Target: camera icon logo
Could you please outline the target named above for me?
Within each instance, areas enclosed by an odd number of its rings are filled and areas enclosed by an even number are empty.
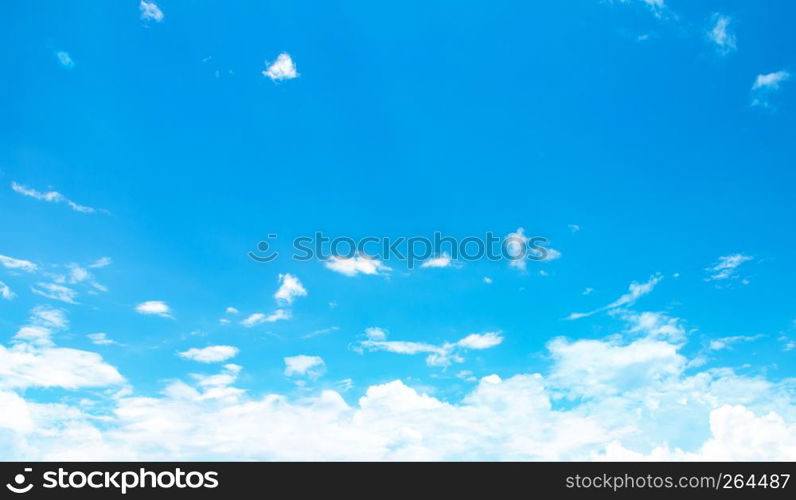
[[[26,493],[32,489],[34,485],[30,484],[24,485],[26,483],[26,479],[25,474],[19,473],[14,476],[14,484],[8,483],[7,482],[6,486],[11,492],[16,493]],[[32,468],[25,468],[24,471],[26,473],[32,472]]]

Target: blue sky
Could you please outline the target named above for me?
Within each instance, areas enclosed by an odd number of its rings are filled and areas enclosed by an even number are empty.
[[[605,1],[400,4],[154,1],[49,3],[46,11],[20,2],[8,7],[0,37],[6,78],[0,80],[0,265],[0,399],[9,410],[0,425],[3,458],[447,459],[790,458],[796,446],[793,355],[796,339],[793,249],[795,115],[793,6],[786,2]],[[383,261],[373,274],[345,275],[319,259],[300,263],[289,258],[292,238],[315,234],[355,237],[509,235],[519,229],[548,239],[558,258],[519,266],[484,260],[410,269],[402,261]],[[271,233],[279,259],[257,264],[246,255]],[[212,425],[230,413],[240,433],[231,436]],[[568,441],[556,431],[577,424],[583,435]]]

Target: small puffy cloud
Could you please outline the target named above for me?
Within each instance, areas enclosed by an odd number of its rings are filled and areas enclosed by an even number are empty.
[[[391,271],[391,268],[383,264],[380,260],[366,256],[357,255],[350,258],[334,256],[324,262],[326,268],[338,273],[351,277],[361,274],[370,275],[377,275]]]
[[[65,51],[59,51],[55,54],[57,59],[61,66],[65,68],[70,69],[74,67],[74,62],[69,53]]]
[[[326,367],[322,358],[317,356],[301,355],[289,357],[284,358],[285,367],[284,374],[289,377],[298,376],[305,376],[312,379],[318,378],[326,372]]]
[[[568,228],[572,233],[577,232],[581,230],[581,228],[579,225],[575,224],[570,224],[569,223]]]
[[[139,7],[141,18],[146,21],[152,20],[156,22],[160,22],[164,19],[164,14],[155,2],[148,2],[145,0],[141,0]]]
[[[192,348],[177,354],[182,358],[204,363],[209,363],[222,362],[232,358],[239,352],[237,348],[233,346],[223,345],[216,345],[203,348]]]
[[[621,296],[613,302],[607,305],[591,311],[583,313],[572,313],[566,318],[572,320],[582,318],[604,311],[618,308],[619,307],[628,306],[632,304],[641,297],[651,292],[654,288],[663,278],[661,274],[655,274],[645,283],[632,282],[628,288],[628,293]]]
[[[493,279],[485,276],[486,277],[483,277],[482,281],[487,284],[491,284],[493,283]]]
[[[784,70],[765,74],[758,74],[752,87],[752,105],[765,108],[770,107],[769,99],[771,95],[779,90],[781,84],[790,79],[790,73]]]
[[[55,328],[62,329],[68,327],[68,320],[64,311],[62,310],[53,308],[49,306],[35,306],[31,312],[32,313],[30,321],[35,324],[51,328]]]
[[[230,314],[238,314],[239,312],[239,310],[237,308],[230,306],[225,309],[225,313]]]
[[[720,281],[738,278],[738,268],[745,262],[753,260],[753,257],[739,253],[720,257],[719,258],[718,262],[707,268],[708,275],[705,279],[705,281]]]
[[[295,298],[307,295],[307,291],[303,286],[299,279],[291,274],[287,273],[279,275],[280,286],[274,296],[277,301],[283,304],[292,304]]]
[[[289,79],[293,79],[299,76],[294,63],[291,57],[288,53],[280,53],[275,62],[271,63],[266,62],[266,69],[262,71],[263,75],[275,81],[279,81]]]
[[[14,298],[15,296],[14,292],[12,291],[8,285],[1,281],[0,282],[0,298],[4,299],[5,300],[10,300]]]
[[[53,191],[41,192],[15,182],[12,182],[11,186],[14,191],[24,196],[32,198],[41,201],[52,203],[62,203],[67,205],[73,210],[82,213],[86,213],[88,214],[97,212],[97,209],[76,203],[66,197],[57,191]]]
[[[283,309],[279,309],[268,315],[261,313],[254,313],[249,316],[240,322],[241,325],[248,328],[264,323],[272,323],[277,321],[290,319],[291,315],[290,312]]]
[[[452,265],[452,260],[449,254],[443,253],[442,255],[428,259],[421,264],[421,268],[443,268],[448,267]]]
[[[117,342],[109,338],[106,333],[98,332],[100,333],[95,333],[85,335],[93,344],[98,345],[111,345],[118,344]]]
[[[77,292],[74,290],[66,286],[54,283],[37,283],[31,287],[31,291],[36,294],[44,297],[72,304],[76,304]]]
[[[166,302],[154,300],[150,300],[137,304],[135,309],[139,314],[148,315],[155,315],[168,318],[172,318],[170,306]]]
[[[8,269],[21,271],[28,272],[35,272],[37,269],[37,265],[29,261],[15,258],[3,255],[0,255],[0,265]]]
[[[717,13],[712,16],[712,27],[708,33],[709,40],[716,46],[716,50],[722,55],[726,55],[736,50],[736,40],[735,35],[731,32],[729,28],[731,21],[731,17]]]
[[[525,235],[523,227],[519,227],[517,230],[507,235],[504,245],[506,253],[510,259],[509,265],[518,269],[524,270],[528,267],[525,258],[527,250],[527,243],[530,239]]]
[[[365,334],[368,340],[378,341],[385,340],[388,334],[386,330],[382,328],[378,327],[370,327],[365,329]]]

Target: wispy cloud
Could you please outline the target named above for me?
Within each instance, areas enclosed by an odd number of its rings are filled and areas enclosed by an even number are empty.
[[[170,306],[165,301],[151,300],[140,303],[135,307],[135,311],[144,315],[155,315],[168,318],[172,318]]]
[[[455,362],[460,363],[464,361],[463,352],[469,350],[483,350],[497,346],[504,340],[500,332],[488,332],[480,334],[470,334],[456,342],[436,345],[423,342],[405,341],[393,341],[387,340],[387,331],[380,328],[371,327],[365,331],[367,339],[355,344],[354,349],[361,352],[365,350],[372,351],[384,351],[404,355],[427,354],[426,361],[427,366],[437,366],[446,367]]]
[[[282,320],[286,320],[291,318],[291,313],[283,309],[278,309],[272,313],[267,315],[263,313],[254,313],[249,316],[240,322],[241,325],[248,328],[264,323],[271,323]]]
[[[10,300],[14,298],[16,296],[15,295],[12,291],[8,285],[1,281],[0,282],[0,297],[6,300]]]
[[[99,332],[97,333],[87,334],[86,336],[93,344],[98,345],[118,345],[118,342],[109,338],[106,333]]]
[[[275,62],[271,63],[266,62],[266,69],[262,71],[263,75],[275,81],[279,81],[289,79],[293,79],[299,76],[294,63],[291,57],[288,53],[280,53]]]
[[[36,294],[44,297],[72,304],[76,304],[77,292],[69,287],[55,283],[37,283],[31,287],[31,291]]]
[[[663,278],[661,274],[655,274],[645,283],[632,282],[628,288],[628,292],[609,304],[591,311],[582,313],[575,312],[570,314],[567,319],[572,320],[590,316],[599,312],[605,311],[633,304],[639,298],[651,292],[654,288]]]
[[[428,259],[421,264],[421,268],[444,268],[452,266],[453,262],[449,254],[445,253],[440,254],[442,255]]]
[[[155,2],[149,2],[145,0],[141,0],[139,7],[140,13],[143,20],[147,21],[151,20],[157,22],[161,22],[164,18],[164,14]]]
[[[14,258],[9,256],[0,255],[0,265],[8,269],[17,270],[31,273],[36,271],[38,267],[32,262],[27,260]]]
[[[712,27],[708,33],[708,38],[715,46],[719,54],[726,55],[736,50],[736,38],[734,33],[730,31],[731,17],[716,13],[711,17]]]
[[[779,90],[782,83],[790,79],[790,73],[784,70],[765,74],[759,74],[756,78],[751,90],[752,98],[752,105],[765,108],[770,107],[770,97]]]
[[[57,191],[52,191],[42,192],[14,182],[12,182],[11,187],[14,191],[24,196],[30,197],[38,200],[53,203],[63,203],[67,205],[73,210],[81,213],[85,213],[89,214],[105,210],[99,210],[91,207],[78,204],[67,198]]]
[[[705,281],[720,281],[734,279],[738,278],[738,268],[745,262],[753,260],[753,257],[739,253],[720,257],[719,258],[718,262],[705,269],[709,274],[705,279]]]

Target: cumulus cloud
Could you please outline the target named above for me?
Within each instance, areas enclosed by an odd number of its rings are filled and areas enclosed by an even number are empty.
[[[75,211],[88,214],[94,213],[98,211],[97,209],[91,207],[78,204],[67,198],[57,191],[53,191],[41,192],[15,182],[12,182],[11,187],[14,191],[24,196],[30,197],[37,200],[53,203],[61,203],[65,204]]]
[[[632,282],[628,288],[628,292],[609,304],[589,312],[581,313],[572,313],[566,318],[572,320],[590,316],[599,312],[615,309],[620,307],[629,306],[641,297],[651,292],[654,288],[663,278],[661,274],[655,274],[645,283]]]
[[[326,369],[325,363],[321,357],[305,355],[296,355],[298,356],[286,357],[284,359],[285,366],[284,373],[287,377],[301,376],[305,376],[312,379],[318,378],[325,373]]]
[[[295,298],[307,295],[307,291],[298,278],[291,274],[286,273],[279,275],[280,286],[274,296],[277,301],[283,304],[292,304]]]
[[[790,73],[784,70],[765,74],[758,74],[753,85],[751,90],[752,100],[752,105],[759,107],[766,108],[770,107],[770,96],[780,90],[781,84],[790,79]]]
[[[263,313],[254,313],[249,316],[240,322],[241,325],[248,328],[264,323],[272,323],[281,320],[286,320],[291,318],[290,312],[283,309],[278,309],[272,313],[267,315]]]
[[[34,387],[75,389],[83,387],[98,387],[118,384],[125,381],[117,370],[103,361],[99,354],[70,348],[57,347],[52,338],[53,332],[68,328],[68,321],[63,311],[47,306],[37,306],[32,310],[28,323],[20,328],[14,336],[11,347],[0,345],[0,389],[24,389]]]
[[[736,50],[736,39],[735,34],[730,31],[729,27],[731,23],[731,17],[717,13],[712,16],[712,27],[708,33],[708,38],[715,46],[717,51],[722,55],[726,55]]]
[[[225,345],[215,345],[202,348],[191,348],[186,351],[177,353],[180,357],[191,360],[204,363],[213,363],[225,361],[237,355],[238,351],[237,347]]]
[[[469,350],[482,350],[491,348],[500,344],[504,340],[499,332],[488,332],[480,334],[471,334],[455,342],[448,342],[438,345],[423,342],[407,341],[395,341],[387,340],[387,331],[377,327],[372,327],[365,330],[366,339],[357,343],[353,348],[361,352],[368,351],[384,351],[404,355],[427,354],[426,361],[427,366],[435,366],[446,367],[453,363],[460,363],[464,361],[463,353]]]
[[[141,0],[139,7],[141,19],[147,21],[151,20],[157,22],[161,22],[164,18],[164,14],[155,2],[149,2],[145,0]]]
[[[361,274],[370,275],[376,275],[383,274],[392,270],[391,268],[383,264],[380,260],[367,256],[356,255],[356,256],[349,258],[334,256],[324,262],[326,268],[338,273],[351,277]]]
[[[0,265],[8,269],[22,271],[31,273],[37,271],[37,265],[27,260],[15,258],[3,255],[0,255]]]
[[[140,303],[135,307],[135,311],[144,315],[155,315],[168,318],[172,318],[170,306],[166,302],[155,300],[151,300]]]
[[[547,344],[552,365],[546,373],[524,373],[503,377],[494,374],[478,378],[472,390],[459,400],[445,401],[398,380],[372,385],[351,405],[335,390],[323,390],[306,397],[289,397],[279,394],[252,395],[236,386],[242,367],[228,363],[219,373],[172,381],[159,395],[145,396],[122,390],[106,401],[111,411],[65,405],[49,406],[24,400],[6,387],[0,389],[0,402],[5,410],[0,417],[0,427],[13,434],[4,456],[33,460],[507,460],[792,460],[796,454],[796,410],[789,381],[772,382],[761,376],[744,376],[724,367],[695,372],[683,352],[684,339],[676,341],[656,330],[656,325],[669,323],[660,314],[628,313],[625,330],[602,339],[555,339]],[[302,378],[323,365],[320,357],[303,355],[285,358],[285,374]],[[466,337],[459,342],[478,348],[492,344],[488,337]],[[473,380],[472,372],[460,371],[461,379]]]
[[[274,81],[279,81],[289,79],[293,79],[299,76],[294,63],[291,57],[288,53],[280,53],[274,63],[266,62],[266,69],[262,71],[262,74]]]

